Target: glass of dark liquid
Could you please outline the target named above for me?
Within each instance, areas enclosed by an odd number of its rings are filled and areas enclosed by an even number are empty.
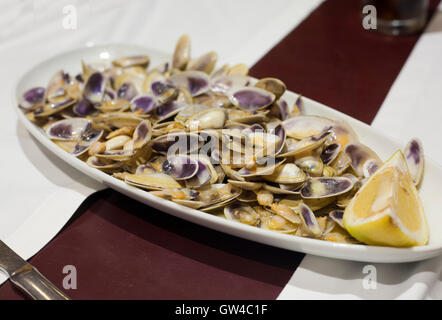
[[[429,5],[429,0],[362,0],[363,6],[370,5],[374,6],[376,8],[377,16],[377,31],[385,34],[394,35],[398,35],[413,34],[421,31],[426,24]]]

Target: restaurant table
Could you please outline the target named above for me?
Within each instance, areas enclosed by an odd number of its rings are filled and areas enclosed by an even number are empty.
[[[227,235],[177,218],[140,203],[110,189],[106,189],[93,194],[82,204],[59,234],[29,261],[56,285],[62,287],[64,277],[63,268],[68,265],[74,266],[77,273],[77,288],[65,291],[72,299],[276,299],[290,279],[305,254],[276,248]],[[276,77],[282,80],[288,88],[347,114],[369,124],[374,118],[420,35],[400,37],[390,37],[362,29],[359,0],[330,0],[323,3],[310,14],[306,19],[287,35],[251,68],[250,74],[255,77]],[[0,299],[25,299],[8,281],[0,289]],[[439,1],[431,1],[431,11],[435,10]]]

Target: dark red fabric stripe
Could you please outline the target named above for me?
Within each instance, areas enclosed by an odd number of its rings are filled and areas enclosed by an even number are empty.
[[[33,258],[29,261],[58,286],[62,288],[63,266],[70,265],[77,267],[78,289],[65,291],[74,299],[275,299],[283,288],[302,259],[303,254],[287,251],[255,243],[210,230],[176,218],[141,204],[114,191],[106,190],[88,198],[61,233]],[[340,110],[366,122],[371,121],[419,36],[393,38],[363,31],[361,26],[359,2],[352,0],[335,0],[325,2],[252,68],[251,74],[257,77],[273,76],[282,79],[290,89]],[[22,295],[8,282],[0,288],[0,299],[23,299]],[[437,1],[432,1],[433,9]]]

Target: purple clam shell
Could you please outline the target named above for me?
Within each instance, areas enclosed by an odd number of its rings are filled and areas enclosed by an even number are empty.
[[[352,167],[358,176],[364,176],[364,174],[369,174],[370,171],[375,170],[375,165],[377,161],[378,167],[382,165],[381,161],[376,153],[368,147],[362,144],[358,143],[351,143],[346,145],[344,152],[349,158],[351,162]],[[370,167],[364,167],[367,161],[372,161],[369,163]]]
[[[186,106],[185,105],[174,101],[173,102],[169,102],[161,105],[156,108],[155,110],[155,114],[161,119],[163,119],[168,116],[173,114],[177,111],[182,109]]]
[[[76,115],[81,116],[86,116],[91,114],[95,111],[95,107],[94,106],[89,100],[85,99],[82,99],[74,106],[73,111]]]
[[[104,130],[94,130],[86,132],[80,136],[80,141],[75,145],[74,149],[71,154],[75,156],[79,156],[83,154],[90,148],[92,144],[99,140],[103,134]]]
[[[194,177],[193,177],[188,181],[185,183],[189,186],[196,187],[204,185],[209,182],[212,176],[210,171],[208,167],[203,161],[199,160],[197,160],[198,164],[198,170],[195,175]]]
[[[92,126],[92,121],[80,118],[69,118],[71,119],[61,120],[53,124],[48,128],[47,133],[52,139],[67,140],[73,140],[80,136],[85,132],[89,131]]]
[[[105,93],[105,79],[103,75],[99,72],[93,72],[89,77],[85,85],[84,92],[84,98],[88,99],[91,102],[95,104],[96,103],[101,103],[103,99],[103,97]]]
[[[120,99],[129,100],[129,101],[136,97],[138,93],[137,90],[134,85],[128,82],[127,82],[125,83],[124,83],[118,88],[117,93],[117,97]]]
[[[299,96],[295,102],[294,107],[297,108],[298,112],[301,114],[303,114],[304,108],[304,103],[302,97],[303,96]]]
[[[421,160],[422,155],[421,144],[417,139],[414,139],[410,141],[405,149],[405,156],[408,162],[409,160],[413,161],[415,165],[418,165],[422,159]]]
[[[303,186],[301,190],[301,197],[308,199],[323,198],[330,197],[345,193],[353,188],[354,183],[351,179],[343,177],[338,177],[326,178],[323,177],[319,178],[312,178],[307,181]],[[321,193],[315,193],[315,188],[312,186],[319,183],[322,184]]]
[[[404,154],[409,170],[411,176],[414,183],[417,185],[419,184],[422,177],[424,165],[424,153],[422,144],[420,140],[415,138],[411,140],[406,146],[404,150]]]
[[[301,188],[302,190],[302,185],[298,186],[287,185],[283,184],[279,184],[279,188],[283,190],[298,194],[300,194]]]
[[[160,96],[169,90],[175,88],[173,85],[160,81],[154,81],[151,85],[151,90],[154,96]]]
[[[334,210],[329,213],[329,217],[334,221],[341,227],[345,229],[343,222],[343,218],[344,212],[343,210]]]
[[[175,156],[171,157],[168,157],[166,161],[163,163],[162,167],[163,173],[171,176],[177,180],[184,180],[189,179],[196,175],[198,171],[198,163],[196,160],[189,157],[179,156]]]
[[[277,154],[279,154],[282,150],[284,146],[286,139],[286,133],[284,128],[282,124],[278,124],[274,129],[272,129],[270,133],[275,135],[282,139],[281,140],[280,144],[276,147],[275,152]]]
[[[232,103],[241,108],[248,111],[253,112],[266,107],[270,105],[274,101],[275,97],[273,94],[262,89],[256,88],[243,88],[238,90],[237,90],[231,95],[230,99]]]
[[[149,120],[142,120],[135,129],[134,133],[133,134],[133,139],[134,147],[136,148],[140,148],[146,144],[151,138],[152,134],[152,131],[151,124]]]
[[[117,96],[116,92],[114,90],[107,88],[106,88],[104,92],[103,98],[102,102],[105,102],[115,100]]]
[[[42,116],[42,114],[46,115],[53,114],[62,110],[74,104],[76,100],[68,98],[67,100],[61,101],[56,103],[52,103],[45,106],[42,106],[36,109],[33,113],[36,117]]]
[[[186,88],[192,96],[197,96],[204,93],[208,91],[210,86],[210,78],[206,73],[198,71],[185,71],[171,76],[168,80],[168,84],[173,86],[177,88],[182,87]]]
[[[278,109],[279,113],[279,116],[280,120],[286,120],[288,117],[289,111],[287,102],[283,99],[279,99],[275,104]]]
[[[136,111],[141,110],[143,114],[152,112],[157,106],[157,103],[154,97],[148,94],[144,94],[136,97],[132,99],[131,103],[131,107],[132,111]]]
[[[324,149],[320,156],[320,157],[324,164],[328,164],[330,163],[336,158],[340,151],[341,145],[339,144],[332,144],[324,148]]]
[[[85,82],[84,81],[84,79],[82,75],[82,74],[78,74],[75,76],[75,80],[81,83]]]
[[[369,160],[368,160],[364,163],[363,168],[364,177],[369,177],[374,173],[375,173],[380,166],[380,165],[377,160],[371,159]]]
[[[42,87],[36,87],[31,89],[30,89],[23,94],[19,103],[19,107],[24,110],[26,111],[31,109],[37,105],[44,101],[46,89]]]
[[[302,219],[302,220],[307,228],[313,235],[318,236],[322,234],[322,232],[319,226],[315,216],[311,209],[306,205],[302,203],[300,205],[300,215]]]

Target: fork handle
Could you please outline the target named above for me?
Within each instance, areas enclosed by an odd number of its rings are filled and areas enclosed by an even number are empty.
[[[21,289],[25,293],[35,300],[70,300],[70,298],[60,290],[46,278],[35,268],[29,264],[27,264],[10,276],[10,279],[14,285]]]

